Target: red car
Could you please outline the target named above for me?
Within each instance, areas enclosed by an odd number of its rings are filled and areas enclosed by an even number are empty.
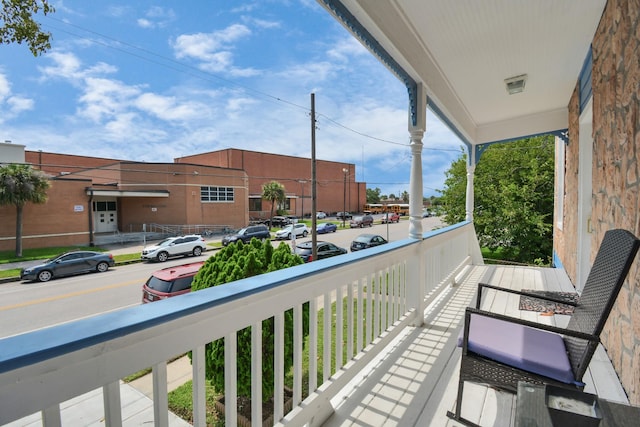
[[[399,213],[389,212],[384,214],[381,221],[383,224],[389,222],[387,223],[392,223],[394,222],[399,223],[400,217]]]
[[[191,284],[195,275],[205,262],[201,261],[162,269],[154,272],[143,286],[142,295],[142,302],[147,303],[187,293],[191,291]]]

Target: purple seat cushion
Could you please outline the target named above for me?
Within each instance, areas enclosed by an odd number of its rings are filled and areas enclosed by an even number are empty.
[[[565,383],[576,383],[570,364],[563,339],[559,334],[532,328],[514,323],[479,315],[471,314],[468,349],[472,352],[505,364],[530,372],[549,377]],[[457,343],[461,348],[463,338],[461,333]]]

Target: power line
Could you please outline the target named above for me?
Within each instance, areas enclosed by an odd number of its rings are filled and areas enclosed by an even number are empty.
[[[211,82],[215,80],[238,87],[266,98],[273,101],[285,104],[310,114],[309,108],[259,90],[249,86],[219,76],[213,73],[204,71],[198,68],[171,58],[165,56],[144,48],[83,27],[48,15],[45,19],[56,21],[64,25],[76,28],[80,30],[96,36],[144,53],[146,55],[161,59],[160,61],[141,55],[94,38],[90,38],[49,24],[43,24],[43,26],[85,40],[89,41],[134,57],[202,80]],[[398,146],[408,147],[409,143],[402,143],[373,136],[354,129],[335,120],[324,114],[316,112],[316,117],[320,116],[324,118],[329,122],[343,129],[368,139]],[[423,147],[423,150],[444,151],[458,151],[454,149],[428,147]]]

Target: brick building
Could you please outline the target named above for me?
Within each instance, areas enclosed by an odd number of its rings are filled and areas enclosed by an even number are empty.
[[[275,180],[284,186],[287,197],[286,210],[297,216],[309,215],[312,209],[311,166],[311,159],[236,149],[227,149],[182,157],[174,160],[178,163],[186,162],[219,167],[242,169],[247,173],[249,182],[249,215],[253,218],[268,218],[270,214],[270,202],[261,199],[263,184]],[[366,201],[366,183],[356,181],[356,168],[353,164],[320,160],[316,160],[317,180],[317,210],[331,213],[340,211],[361,212]]]
[[[41,205],[27,204],[23,216],[23,248],[75,245],[94,245],[98,236],[109,234],[149,231],[149,227],[161,228],[169,226],[184,232],[200,232],[206,229],[220,227],[240,228],[245,226],[253,219],[267,219],[271,209],[270,203],[261,199],[263,183],[276,180],[285,187],[287,198],[285,208],[288,213],[298,215],[309,214],[312,208],[311,189],[311,160],[302,158],[231,149],[175,159],[174,163],[152,163],[24,150],[24,146],[15,144],[0,144],[0,157],[14,163],[29,163],[52,177],[47,203]],[[361,211],[366,199],[365,183],[355,182],[355,165],[337,162],[317,161],[317,209],[328,211]],[[0,205],[0,250],[15,249],[15,207]]]

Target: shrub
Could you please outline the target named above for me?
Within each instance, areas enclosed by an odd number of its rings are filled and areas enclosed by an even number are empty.
[[[303,263],[302,259],[291,251],[290,246],[283,242],[275,251],[270,241],[261,242],[253,238],[247,246],[240,241],[222,249],[214,256],[209,258],[194,278],[191,286],[194,291],[293,266]],[[274,380],[274,324],[273,317],[262,321],[262,388],[263,400],[267,401],[273,394]],[[251,397],[251,326],[237,332],[237,386],[239,396]],[[224,338],[207,344],[205,351],[206,363],[206,375],[218,392],[224,393]],[[285,373],[289,370],[293,363],[293,310],[288,310],[285,314]],[[305,304],[303,311],[303,330],[306,337],[308,333],[308,304]]]

